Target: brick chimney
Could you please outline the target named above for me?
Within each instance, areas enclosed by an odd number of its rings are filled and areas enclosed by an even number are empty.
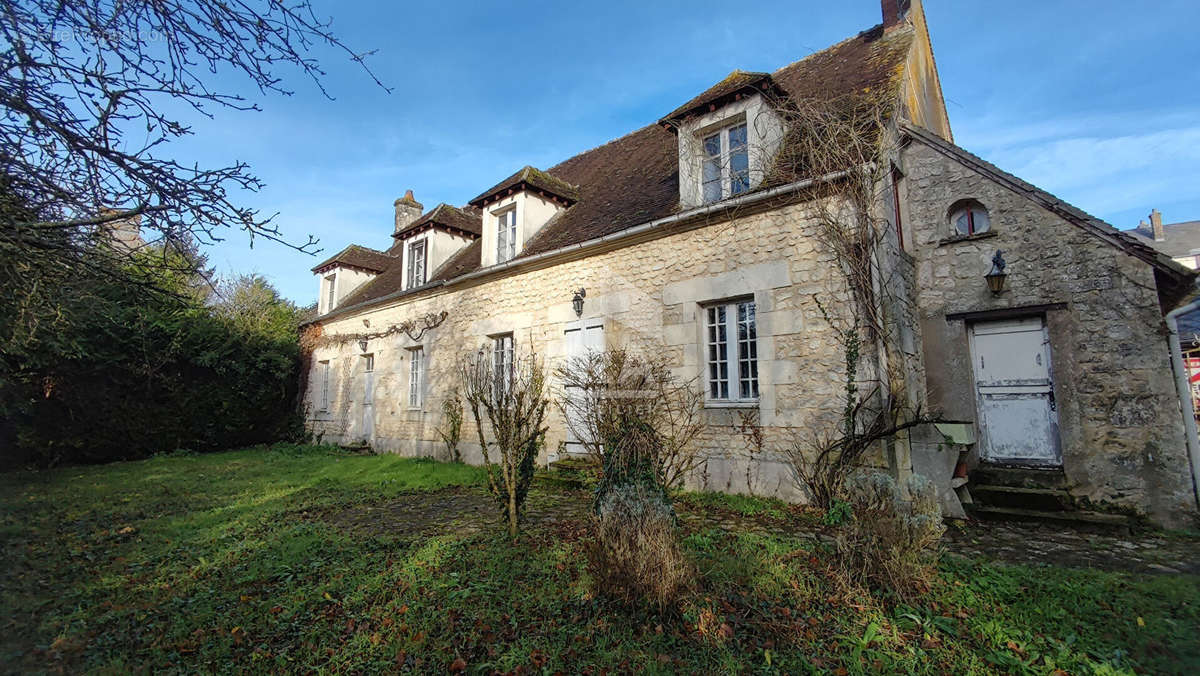
[[[1165,233],[1162,221],[1162,214],[1156,209],[1153,208],[1149,216],[1155,242],[1156,241],[1163,241],[1165,238]]]
[[[394,201],[395,213],[395,225],[394,234],[398,234],[405,227],[416,221],[423,213],[423,205],[415,200],[412,189],[406,191],[405,196]]]
[[[909,13],[912,4],[912,0],[881,0],[881,4],[883,20],[883,27],[886,32],[903,25]]]

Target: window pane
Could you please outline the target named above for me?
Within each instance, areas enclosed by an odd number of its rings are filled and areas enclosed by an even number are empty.
[[[756,307],[754,302],[745,302],[737,304],[738,358],[739,374],[739,399],[754,399],[758,397],[758,381],[756,331]]]
[[[955,213],[953,220],[957,233],[963,235],[971,234],[969,223],[968,210],[966,209],[961,209]]]
[[[987,210],[977,207],[971,207],[973,222],[973,232],[978,233],[987,232],[991,226]]]
[[[706,309],[708,348],[709,395],[711,399],[729,399],[729,375],[727,333],[726,324],[727,318],[725,306],[717,306]]]
[[[497,239],[497,263],[506,261],[508,257],[507,253],[509,248],[508,243],[508,230],[507,220],[508,212],[498,216]]]
[[[744,144],[740,149],[732,151],[730,155],[731,185],[730,187],[731,195],[736,195],[748,191],[750,187],[749,180],[748,155]]]
[[[423,349],[415,349],[410,351],[410,380],[409,407],[418,407],[421,402],[421,386],[423,375],[422,371],[423,367]]]
[[[703,198],[705,202],[711,202],[718,201],[722,198],[721,175],[721,171],[719,158],[715,159],[708,159],[703,162],[702,169]]]
[[[729,129],[729,145],[731,152],[740,148],[745,148],[747,141],[747,128],[745,124],[742,124]]]
[[[708,157],[719,158],[721,151],[720,134],[715,134],[704,139],[703,144],[705,153]]]

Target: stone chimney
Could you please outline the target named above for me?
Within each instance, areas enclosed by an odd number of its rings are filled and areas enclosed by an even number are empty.
[[[886,32],[903,25],[911,9],[912,0],[881,0],[881,4],[883,20],[883,27]]]
[[[1150,224],[1155,241],[1163,241],[1165,238],[1165,233],[1162,221],[1162,214],[1156,209],[1153,208],[1149,216],[1150,220]]]
[[[412,189],[406,191],[405,196],[394,201],[395,213],[395,225],[394,234],[398,234],[403,228],[418,220],[423,213],[423,205],[415,200]]]

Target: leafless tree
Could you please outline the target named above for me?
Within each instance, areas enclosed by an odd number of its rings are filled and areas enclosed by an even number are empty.
[[[532,353],[516,360],[507,362],[494,360],[492,351],[487,345],[463,357],[459,369],[462,395],[472,413],[491,492],[501,500],[510,537],[518,535],[521,511],[533,477],[535,462],[547,429],[544,423],[548,403],[544,371],[537,355]],[[494,447],[497,456],[494,462],[491,451]]]
[[[631,419],[656,435],[656,457],[653,461],[657,480],[665,488],[680,487],[686,477],[704,462],[697,443],[704,426],[702,415],[703,394],[692,381],[682,381],[674,376],[665,359],[653,356],[640,356],[621,347],[570,358],[555,370],[562,387],[555,400],[572,434],[601,467],[607,443],[630,428]]]
[[[285,3],[270,0],[159,0],[155,2],[28,0],[0,0],[0,189],[5,203],[18,202],[21,209],[0,208],[0,282],[25,310],[16,333],[57,326],[62,309],[51,294],[56,274],[95,274],[137,285],[142,280],[122,273],[134,253],[140,266],[156,265],[172,273],[193,274],[202,260],[182,254],[241,229],[252,241],[262,237],[313,253],[316,241],[288,242],[269,216],[239,203],[246,191],[258,191],[264,185],[242,161],[222,166],[203,166],[171,156],[171,142],[193,133],[185,117],[196,114],[212,117],[217,110],[257,110],[257,104],[236,92],[238,75],[262,93],[290,94],[283,77],[297,72],[320,88],[323,72],[313,54],[318,47],[332,48],[362,65],[365,54],[354,53],[331,32],[329,20],[318,19],[307,0]],[[135,220],[155,249],[102,246],[116,228]]]

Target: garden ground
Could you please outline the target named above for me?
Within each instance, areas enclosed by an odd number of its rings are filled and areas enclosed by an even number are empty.
[[[699,570],[694,590],[672,611],[619,607],[594,595],[583,560],[589,493],[539,484],[530,496],[529,523],[515,545],[499,533],[498,513],[477,468],[387,456],[354,456],[323,448],[283,445],[217,454],[160,457],[145,461],[0,476],[0,668],[6,671],[383,671],[396,669],[591,673],[614,672],[945,672],[1194,673],[1200,666],[1200,577],[1194,575],[1200,541],[1192,535],[1155,533],[1113,538],[1004,526],[953,527],[945,556],[934,588],[915,602],[847,588],[836,581],[824,532],[811,512],[775,501],[708,494],[683,494],[677,501],[686,552]],[[1091,566],[1020,565],[1020,561]]]

